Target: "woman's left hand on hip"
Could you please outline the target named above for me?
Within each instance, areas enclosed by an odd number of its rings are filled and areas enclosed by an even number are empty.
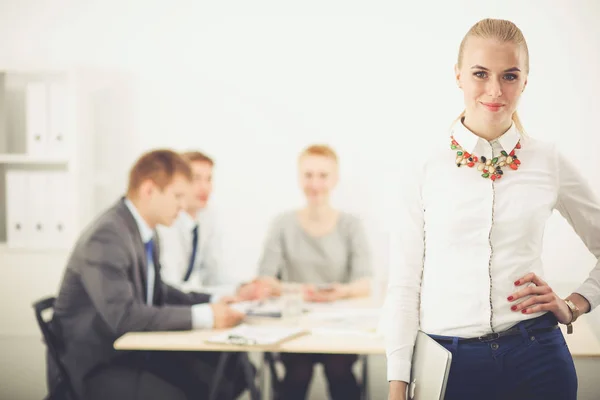
[[[560,323],[567,324],[572,320],[571,311],[563,299],[559,297],[547,283],[534,273],[530,273],[513,283],[519,289],[510,295],[507,299],[512,304],[510,309],[514,312],[521,312],[524,314],[529,314],[546,311],[552,312]]]

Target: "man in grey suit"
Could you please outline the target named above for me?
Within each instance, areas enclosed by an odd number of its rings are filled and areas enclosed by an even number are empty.
[[[157,239],[153,233],[157,224],[170,225],[183,207],[191,175],[189,164],[175,152],[168,150],[156,150],[143,154],[131,169],[127,195],[96,219],[79,238],[69,260],[55,305],[52,327],[64,343],[63,359],[78,394],[85,399],[199,399],[208,397],[209,386],[219,357],[218,353],[138,352],[118,352],[113,349],[113,342],[124,333],[135,331],[156,331],[225,328],[237,325],[244,316],[223,303],[211,303],[211,295],[199,293],[184,293],[165,284],[161,280]],[[225,374],[236,397],[244,388],[243,373],[236,362],[230,362]],[[49,361],[48,371],[49,381],[57,373]]]

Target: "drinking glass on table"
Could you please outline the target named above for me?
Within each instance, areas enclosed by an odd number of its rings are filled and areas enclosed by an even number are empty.
[[[304,301],[303,290],[303,285],[296,283],[283,283],[281,289],[282,317],[287,320],[297,319],[302,314]]]

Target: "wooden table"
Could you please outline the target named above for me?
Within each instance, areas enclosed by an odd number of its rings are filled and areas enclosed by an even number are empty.
[[[297,353],[351,354],[385,354],[383,339],[379,336],[368,334],[352,334],[340,336],[314,334],[310,333],[279,344],[266,346],[258,345],[247,346],[241,345],[205,343],[206,339],[223,331],[215,330],[203,331],[157,332],[144,332],[128,333],[117,340],[114,345],[115,349],[121,350],[190,351],[215,351],[260,352]]]
[[[121,337],[114,344],[115,349],[120,350],[190,351],[217,351],[227,355],[236,352],[262,352],[268,355],[275,353],[305,353],[379,355],[385,355],[384,338],[374,333],[363,333],[336,335],[313,332],[284,342],[280,344],[267,346],[255,345],[250,346],[227,344],[215,344],[207,343],[206,339],[222,331],[216,330],[196,331],[162,332],[132,332]],[[567,335],[565,327],[560,325],[573,357],[600,357],[600,337],[592,328],[592,319],[584,315],[574,324],[574,331],[573,335]],[[361,300],[346,304],[347,307],[366,308],[374,306],[369,300]],[[363,373],[363,387],[366,383],[366,374]],[[305,321],[298,324],[307,326],[311,325]],[[257,389],[253,398],[257,399],[259,395]],[[600,332],[600,327],[596,327],[596,332]],[[362,388],[366,396],[366,387]]]
[[[311,318],[324,312],[324,317],[333,312],[337,314],[352,311],[353,315],[357,312],[371,314],[380,310],[382,306],[369,299],[357,299],[343,301],[327,305],[312,305],[310,313],[291,324],[307,330],[307,334],[271,346],[255,345],[214,344],[206,342],[207,339],[226,330],[202,330],[159,332],[132,332],[124,335],[114,343],[114,348],[118,350],[177,351],[223,352],[216,370],[211,397],[216,396],[226,361],[232,353],[243,353],[242,360],[253,400],[260,398],[260,392],[248,376],[250,365],[245,352],[259,352],[264,353],[273,380],[275,373],[273,353],[310,353],[333,354],[359,354],[362,359],[362,371],[361,390],[363,399],[367,399],[367,362],[366,355],[375,354],[385,354],[382,338],[375,333],[376,323],[371,326],[363,326],[355,332],[341,335],[330,333],[311,333],[313,328],[323,328],[323,321]],[[248,318],[247,323],[262,325],[288,325],[285,323],[278,323],[270,318]]]
[[[128,333],[117,340],[113,346],[118,350],[155,350],[178,351],[236,351],[249,352],[256,351],[260,352],[303,353],[348,354],[385,354],[383,338],[374,334],[351,334],[342,336],[315,334],[310,333],[275,346],[242,346],[227,344],[209,344],[204,340],[222,331],[217,330],[201,331],[162,332],[140,332]],[[567,336],[565,327],[561,325],[562,329],[571,352],[574,357],[600,357],[600,337],[592,331],[589,319],[583,316],[574,325],[574,333]]]

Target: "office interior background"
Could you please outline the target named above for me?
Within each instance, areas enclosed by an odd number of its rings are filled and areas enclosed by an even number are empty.
[[[449,126],[462,110],[462,93],[455,84],[453,69],[460,40],[472,24],[484,17],[512,19],[523,31],[529,44],[531,72],[519,111],[529,136],[555,143],[574,162],[600,194],[600,132],[597,113],[600,108],[600,3],[594,0],[529,2],[511,0],[486,2],[466,0],[409,2],[379,1],[215,1],[0,0],[0,67],[3,105],[0,147],[0,240],[0,316],[0,399],[41,399],[45,393],[43,344],[30,306],[36,299],[56,293],[72,241],[92,218],[124,194],[128,168],[143,151],[158,147],[203,150],[215,159],[215,189],[211,203],[221,222],[228,265],[245,278],[253,277],[270,219],[280,212],[303,204],[296,182],[296,157],[304,145],[327,142],[340,154],[341,180],[333,199],[335,206],[361,216],[366,223],[374,257],[375,285],[384,285],[387,273],[402,250],[394,242],[394,229],[403,223],[398,216],[404,179],[413,172],[414,161],[432,140],[445,140]],[[64,116],[65,135],[59,152],[41,148],[25,154],[29,138],[22,129],[23,111],[17,105],[30,82],[59,82],[71,113]],[[555,213],[547,225],[544,255],[547,278],[562,295],[582,282],[596,261],[565,221]],[[41,246],[41,237],[12,246],[7,243],[11,217],[8,204],[22,198],[21,213],[29,210],[44,223],[50,215],[58,214],[67,234],[51,246]],[[596,375],[600,359],[576,359],[581,399],[597,399],[600,388]],[[14,169],[34,175],[64,171],[68,183],[43,186],[34,178],[10,193]],[[385,359],[373,357],[371,381],[373,399],[386,399]],[[600,338],[600,316],[597,311],[587,316]],[[324,395],[323,382],[313,383],[313,399]]]

